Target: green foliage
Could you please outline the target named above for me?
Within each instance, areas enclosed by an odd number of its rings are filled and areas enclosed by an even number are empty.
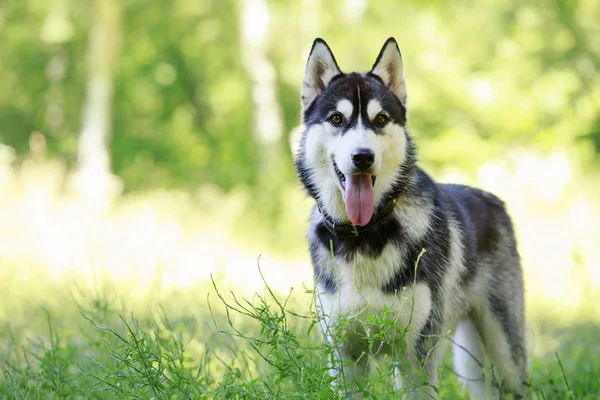
[[[0,379],[0,397],[16,399],[55,399],[78,398],[101,399],[123,398],[188,399],[245,399],[249,398],[282,399],[310,398],[319,399],[343,398],[332,391],[328,363],[333,353],[331,346],[322,344],[316,328],[318,320],[311,305],[314,292],[310,289],[297,293],[290,291],[286,296],[275,293],[266,283],[264,294],[246,298],[222,291],[222,284],[213,281],[213,285],[193,288],[188,291],[154,291],[135,302],[130,297],[129,288],[118,289],[108,282],[90,287],[44,284],[44,294],[61,299],[63,306],[28,310],[28,315],[44,319],[46,334],[40,331],[28,332],[28,321],[15,314],[0,321],[2,327],[0,361],[3,370]],[[551,399],[595,399],[599,391],[600,365],[596,357],[598,327],[591,325],[559,328],[540,320],[538,326],[558,344],[554,351],[534,355],[528,398]],[[366,398],[394,398],[392,383],[394,363],[385,359],[374,364],[370,378],[359,389]],[[384,313],[367,317],[374,328],[365,338],[372,344],[372,354],[393,336],[395,345],[403,336],[392,317]],[[440,369],[440,385],[437,389],[442,399],[465,399],[450,367],[451,362],[448,354]],[[198,308],[206,294],[210,309]],[[347,321],[341,323],[341,330],[348,326]]]
[[[599,86],[600,55],[596,17],[600,12],[598,2],[590,0],[497,1],[465,2],[406,2],[382,5],[368,1],[364,10],[347,2],[292,3],[272,0],[267,3],[270,11],[267,56],[275,69],[276,89],[285,131],[268,157],[278,158],[280,167],[267,172],[274,185],[293,177],[287,134],[299,124],[299,90],[308,49],[315,36],[323,36],[331,45],[343,69],[368,69],[386,37],[396,35],[404,55],[409,89],[409,125],[417,140],[422,160],[433,167],[450,166],[468,171],[515,146],[545,150],[558,146],[568,148],[584,162],[596,159],[600,149]],[[264,150],[252,131],[254,110],[251,78],[242,57],[248,46],[242,38],[242,12],[235,1],[204,0],[199,2],[157,0],[151,1],[131,0],[123,3],[122,39],[115,79],[111,150],[113,171],[125,180],[126,189],[193,186],[212,182],[228,190],[238,185],[263,186],[261,165]],[[86,60],[89,28],[94,17],[90,3],[59,0],[42,1],[4,1],[0,6],[0,31],[4,40],[0,52],[0,142],[16,149],[20,157],[27,155],[29,133],[39,131],[45,135],[51,157],[65,158],[72,167],[75,160],[87,77]]]
[[[104,343],[109,356],[109,360],[102,360],[102,357],[88,357],[91,363],[82,368],[82,372],[94,379],[119,398],[135,398],[141,396],[152,396],[157,399],[176,398],[200,398],[202,389],[207,384],[205,371],[207,364],[205,359],[191,360],[185,355],[183,338],[170,324],[166,315],[156,323],[161,325],[162,329],[156,325],[150,330],[140,329],[139,322],[132,317],[130,322],[120,316],[125,335],[110,328],[100,327],[84,315],[85,319],[92,323],[97,330],[106,332]],[[194,367],[189,366],[192,362]]]
[[[122,52],[117,76],[114,109],[114,136],[111,147],[115,172],[123,177],[128,188],[161,186],[178,187],[203,183],[217,183],[228,190],[236,184],[251,184],[255,179],[252,166],[255,162],[251,126],[250,86],[245,71],[241,65],[235,2],[206,0],[198,7],[189,8],[187,2],[157,1],[130,1],[125,8]]]

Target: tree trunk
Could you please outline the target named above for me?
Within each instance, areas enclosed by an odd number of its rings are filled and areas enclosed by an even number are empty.
[[[83,121],[78,146],[78,160],[77,173],[75,177],[75,186],[79,193],[93,205],[102,207],[106,204],[110,196],[120,190],[120,181],[110,172],[110,156],[108,147],[111,131],[111,115],[110,110],[113,93],[114,79],[114,74],[120,40],[121,6],[119,0],[93,0],[93,22],[89,37],[87,60],[88,72],[85,102],[83,108]]]
[[[262,155],[259,159],[259,176],[266,176],[265,170],[276,171],[283,158],[281,143],[283,128],[282,114],[277,100],[276,71],[273,65],[267,57],[269,23],[270,15],[267,2],[263,0],[242,0],[241,27],[241,45],[242,59],[252,81],[252,94],[254,117],[253,135]]]

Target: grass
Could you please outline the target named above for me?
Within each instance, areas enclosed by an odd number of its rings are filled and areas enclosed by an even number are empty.
[[[0,330],[2,375],[0,379],[1,398],[28,399],[185,399],[219,398],[236,399],[264,398],[277,399],[297,398],[326,399],[336,398],[330,387],[327,361],[333,350],[321,344],[316,324],[311,289],[293,290],[286,294],[275,293],[266,283],[264,293],[248,298],[239,296],[223,282],[182,289],[156,289],[141,297],[127,290],[136,289],[106,280],[96,281],[87,286],[77,282],[53,282],[39,270],[37,275],[39,285],[37,293],[12,292],[12,301],[4,304]],[[534,352],[528,398],[553,399],[597,399],[600,392],[600,345],[597,340],[600,328],[594,324],[556,326],[549,320],[536,320],[534,315],[530,320],[537,353]],[[390,364],[377,364],[372,378],[362,387],[371,398],[393,398]],[[449,354],[440,368],[439,394],[442,399],[463,399],[451,368]],[[384,317],[371,322],[382,324],[382,328],[394,329]],[[12,287],[16,282],[4,279],[2,288]]]

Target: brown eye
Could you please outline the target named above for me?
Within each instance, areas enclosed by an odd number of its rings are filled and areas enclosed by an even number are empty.
[[[389,121],[389,117],[387,115],[380,113],[375,117],[375,121],[378,126],[382,127],[386,125]]]
[[[335,125],[340,125],[342,122],[342,117],[340,114],[336,113],[337,114],[333,114],[329,119],[330,122]]]

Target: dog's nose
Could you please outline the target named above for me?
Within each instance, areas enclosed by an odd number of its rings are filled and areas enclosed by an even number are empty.
[[[360,169],[365,169],[369,167],[373,164],[375,159],[375,155],[373,151],[367,148],[359,148],[352,153],[352,160],[355,166]]]

